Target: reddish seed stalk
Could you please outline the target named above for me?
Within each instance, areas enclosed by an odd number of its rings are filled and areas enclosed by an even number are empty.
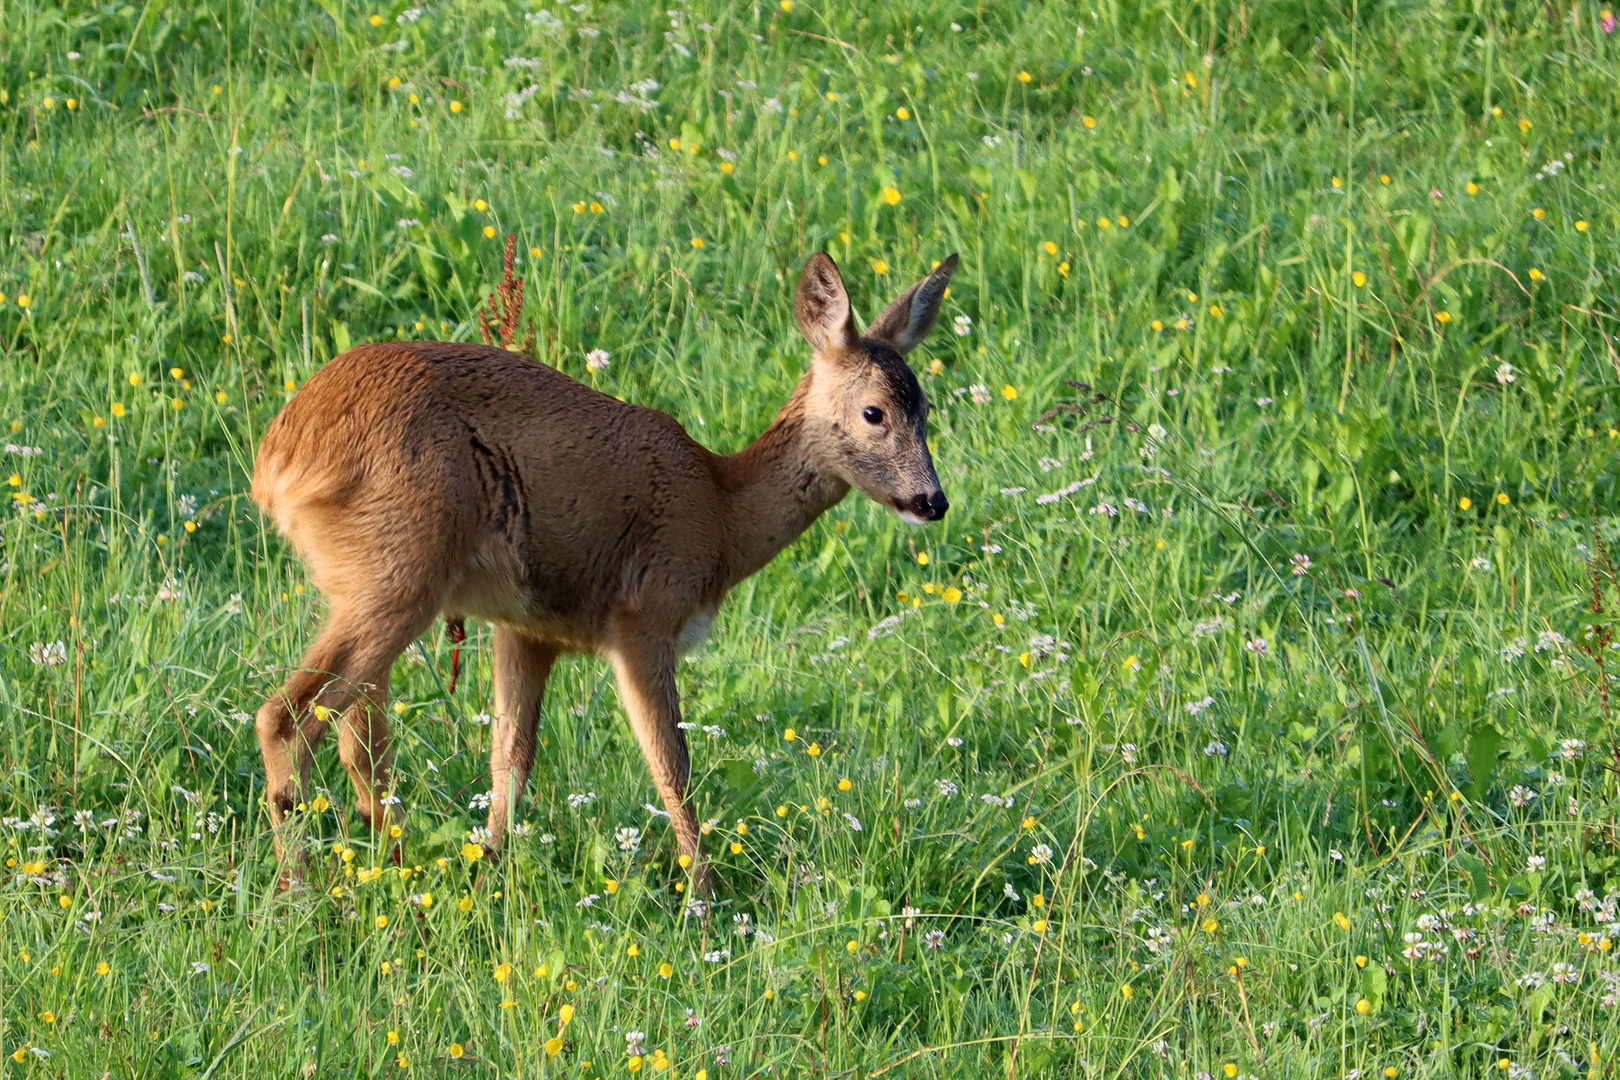
[[[522,321],[521,316],[526,281],[514,271],[516,238],[514,233],[508,233],[503,256],[503,273],[495,291],[489,294],[478,313],[480,332],[485,344],[494,345],[497,335],[502,348],[511,350],[518,339]],[[520,352],[532,354],[535,344],[535,331],[532,318]]]

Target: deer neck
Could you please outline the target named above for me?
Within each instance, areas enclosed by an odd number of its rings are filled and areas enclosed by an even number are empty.
[[[729,504],[727,518],[733,584],[754,573],[807,530],[819,516],[841,500],[849,491],[849,483],[820,469],[807,430],[804,404],[811,378],[808,372],[774,421],[748,448],[722,459],[724,484]]]

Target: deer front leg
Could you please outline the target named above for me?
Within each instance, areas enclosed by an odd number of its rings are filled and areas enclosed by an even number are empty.
[[[686,800],[690,769],[686,738],[679,726],[681,716],[675,678],[676,642],[632,637],[621,640],[611,653],[624,706],[654,781],[671,819],[681,852],[692,859],[692,874],[698,896],[707,897],[711,892],[709,872],[701,853],[697,816]]]
[[[485,846],[492,854],[500,849],[523,797],[533,764],[536,746],[536,733],[545,687],[558,652],[556,646],[536,640],[515,629],[503,626],[496,628],[494,648],[496,717],[492,734],[491,765],[492,797],[486,825],[491,837]]]

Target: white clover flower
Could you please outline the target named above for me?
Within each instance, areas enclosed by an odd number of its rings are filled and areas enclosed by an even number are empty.
[[[29,657],[34,664],[54,667],[66,662],[67,657],[64,642],[59,640],[51,643],[33,643],[29,649]]]
[[[1043,843],[1035,846],[1032,850],[1029,859],[1030,865],[1045,865],[1050,864],[1054,850],[1048,845]]]
[[[614,838],[620,850],[632,853],[638,851],[641,841],[641,831],[634,827],[622,827],[616,830]]]
[[[1516,380],[1516,374],[1515,370],[1511,364],[1507,362],[1503,362],[1498,367],[1495,372],[1496,379],[1500,384],[1505,385],[1512,383]]]
[[[970,316],[964,314],[953,317],[953,330],[957,337],[965,337],[971,334],[973,321]]]
[[[610,362],[610,353],[602,349],[598,348],[589,352],[586,358],[587,368],[592,371],[601,371],[608,367]]]

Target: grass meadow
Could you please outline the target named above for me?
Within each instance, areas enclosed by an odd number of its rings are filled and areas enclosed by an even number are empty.
[[[711,0],[368,6],[343,0],[0,5],[0,418],[6,498],[0,533],[0,1077],[780,1077],[1614,1077],[1620,1050],[1620,841],[1614,717],[1620,313],[1616,305],[1620,34],[1602,5],[1438,0],[1183,0],[885,5]],[[279,893],[252,717],[315,633],[323,603],[247,495],[256,440],[299,384],[351,342],[475,338],[512,233],[539,360],[626,399],[664,408],[713,449],[736,451],[769,422],[809,358],[790,317],[793,282],[810,252],[832,254],[865,318],[953,250],[963,261],[932,339],[911,356],[934,406],[930,438],[952,509],[942,526],[915,529],[853,495],[728,600],[712,639],[681,668],[698,803],[719,885],[708,919],[688,915],[673,842],[602,660],[572,657],[553,676],[522,832],[499,865],[463,857],[488,793],[491,629],[470,625],[463,685],[448,695],[449,643],[436,627],[393,672],[404,869],[361,826],[330,739],[299,818],[312,854],[309,889]]]

